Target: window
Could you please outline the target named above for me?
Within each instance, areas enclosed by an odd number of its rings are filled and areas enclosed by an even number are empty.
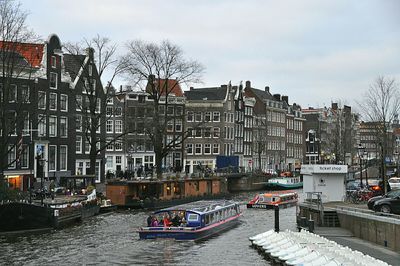
[[[63,111],[68,111],[68,96],[63,94],[61,94],[60,97],[60,110]]]
[[[107,138],[106,141],[106,143],[109,143],[106,148],[106,151],[113,151],[114,149],[113,145],[112,140],[111,138]]]
[[[82,152],[82,136],[76,136],[76,153],[77,153],[81,154]]]
[[[98,113],[102,112],[101,111],[101,101],[98,97],[96,100],[96,108],[95,112]]]
[[[213,129],[213,134],[214,138],[219,138],[220,136],[220,128],[216,127]]]
[[[122,107],[116,107],[115,110],[115,116],[121,116],[122,114]]]
[[[46,135],[46,120],[47,120],[45,115],[38,115],[38,133],[39,137],[47,136]]]
[[[80,95],[76,95],[76,110],[78,111],[82,110],[83,106],[82,105],[82,96]]]
[[[82,132],[82,116],[80,115],[75,115],[76,123],[76,131]]]
[[[52,68],[56,68],[57,61],[56,58],[57,60],[56,56],[51,56],[50,63],[50,64]]]
[[[55,116],[50,116],[49,119],[49,136],[52,137],[56,137],[57,135],[57,117]]]
[[[177,119],[175,126],[175,131],[178,132],[182,132],[182,121],[178,120]]]
[[[16,128],[17,124],[16,117],[16,112],[14,111],[10,111],[8,115],[8,119],[7,124],[9,128],[9,134],[12,135],[16,135]]]
[[[54,145],[50,145],[49,148],[48,160],[49,164],[48,163],[49,171],[55,171],[56,169],[56,148],[58,148]]]
[[[205,112],[205,117],[204,118],[205,122],[207,122],[211,121],[211,112]]]
[[[113,105],[113,98],[111,97],[107,99],[107,105]]]
[[[193,122],[193,113],[194,112],[190,111],[188,112],[187,113],[187,121],[189,122]]]
[[[106,123],[106,133],[113,133],[113,120],[107,120]]]
[[[205,128],[204,129],[204,137],[207,138],[211,138],[211,128],[209,127]]]
[[[22,134],[25,135],[29,135],[30,133],[30,129],[29,112],[27,111],[23,111],[23,130]]]
[[[57,94],[55,93],[50,93],[49,102],[49,109],[52,110],[57,110]]]
[[[213,154],[219,154],[219,144],[213,144]]]
[[[85,154],[89,154],[90,153],[91,145],[90,140],[90,136],[88,140],[88,138],[85,138]]]
[[[9,102],[16,102],[17,100],[17,86],[13,84],[10,85],[9,94]]]
[[[177,116],[181,116],[183,113],[183,107],[181,106],[177,106],[176,109],[176,114]]]
[[[114,147],[115,145],[115,151],[122,151],[122,142],[118,140],[116,141]]]
[[[202,120],[202,113],[201,112],[197,112],[195,115],[195,121],[197,122],[201,122]]]
[[[204,154],[211,154],[211,144],[204,144]]]
[[[186,145],[187,154],[193,154],[193,144],[189,143]]]
[[[113,109],[112,106],[107,106],[106,109],[106,113],[108,117],[111,117],[113,113]]]
[[[116,156],[116,164],[121,164],[122,162],[122,156]]]
[[[68,133],[67,118],[65,117],[60,117],[60,137],[67,137],[68,135],[67,131]]]
[[[202,144],[195,144],[195,154],[201,154],[202,152]]]
[[[20,162],[21,168],[28,168],[29,166],[29,146],[27,145],[22,145],[22,150],[20,156]]]
[[[106,164],[107,168],[113,168],[113,157],[111,156],[107,156],[106,159]]]
[[[172,121],[168,121],[167,124],[167,132],[172,132],[173,130],[173,122]]]
[[[195,137],[197,138],[202,136],[202,132],[201,128],[197,128],[196,130],[195,128]]]
[[[30,99],[30,91],[29,87],[25,85],[21,87],[21,99],[23,103],[29,103]]]
[[[7,168],[15,168],[16,166],[16,154],[15,145],[9,145],[8,148],[8,163],[9,167]]]
[[[167,115],[173,115],[174,113],[174,107],[172,106],[168,106],[167,109]]]
[[[122,120],[115,120],[115,133],[122,133]]]
[[[213,112],[213,121],[216,122],[220,122],[220,112]]]
[[[51,72],[50,75],[50,88],[52,88],[56,89],[57,87],[57,73]]]
[[[92,76],[93,72],[93,68],[92,64],[89,64],[88,67],[88,72],[89,76]]]
[[[63,171],[67,170],[67,146],[65,145],[61,145],[60,148],[60,153],[59,157],[60,161],[60,170],[65,170]]]

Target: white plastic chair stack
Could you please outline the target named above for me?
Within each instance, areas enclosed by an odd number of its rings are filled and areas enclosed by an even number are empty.
[[[263,233],[250,237],[249,238],[253,246],[262,252],[269,259],[279,263],[283,263],[287,265],[320,266],[318,265],[336,266],[340,265],[381,266],[388,265],[387,263],[371,257],[358,251],[354,251],[348,247],[344,247],[332,241],[313,233],[303,230],[300,232],[295,232],[287,230],[279,233],[270,230]]]

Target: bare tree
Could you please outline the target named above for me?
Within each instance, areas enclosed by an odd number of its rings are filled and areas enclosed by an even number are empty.
[[[122,64],[123,60],[117,59],[116,54],[117,46],[109,38],[96,35],[94,38],[77,43],[65,43],[64,49],[71,54],[70,59],[76,67],[68,69],[69,72],[73,72],[73,75],[77,76],[82,90],[77,92],[76,102],[77,108],[82,112],[82,126],[84,133],[86,143],[90,145],[90,165],[89,174],[95,174],[95,165],[98,155],[109,145],[120,140],[125,133],[118,134],[111,140],[106,141],[105,135],[99,135],[100,128],[105,127],[106,121],[109,120],[111,115],[106,115],[106,111],[107,100],[115,96],[115,92],[111,84],[117,76],[121,74],[124,69],[125,64]],[[111,74],[106,81],[103,80],[107,85],[103,87],[101,81],[108,70]],[[86,57],[81,55],[86,53]]]
[[[359,103],[362,117],[369,122],[374,122],[381,150],[381,173],[384,180],[385,188],[385,192],[387,191],[386,182],[386,174],[384,168],[384,160],[388,155],[389,139],[388,134],[388,130],[394,119],[400,110],[400,100],[399,87],[395,79],[393,78],[382,76],[378,76],[364,96],[363,101]]]
[[[126,56],[126,72],[131,80],[150,96],[153,100],[153,107],[154,119],[145,129],[154,147],[157,178],[161,178],[162,174],[162,161],[172,149],[181,144],[188,137],[188,132],[181,138],[176,137],[167,143],[166,138],[166,130],[169,117],[161,112],[160,106],[163,105],[163,110],[167,111],[169,102],[168,99],[174,90],[178,85],[183,83],[187,84],[199,82],[204,69],[202,65],[197,61],[185,59],[183,52],[180,47],[168,41],[164,41],[159,44],[155,43],[148,43],[141,41],[132,41],[127,44],[128,52]],[[171,86],[169,81],[173,81]]]
[[[35,71],[38,66],[26,58],[35,58],[41,51],[32,50],[27,50],[23,44],[30,42],[37,41],[38,37],[29,29],[26,24],[27,12],[21,9],[21,4],[12,0],[0,0],[0,58],[1,70],[0,93],[0,175],[1,182],[4,171],[10,166],[16,168],[20,167],[16,163],[20,154],[27,145],[22,145],[22,139],[23,131],[28,129],[31,121],[27,115],[30,105],[32,94],[30,90],[33,84]]]

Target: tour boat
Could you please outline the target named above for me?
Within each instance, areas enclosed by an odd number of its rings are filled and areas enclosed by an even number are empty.
[[[294,191],[279,191],[275,192],[271,192],[258,194],[247,204],[247,208],[251,208],[270,209],[274,208],[274,206],[279,206],[280,208],[284,208],[296,205],[298,201],[298,194]]]
[[[223,231],[229,229],[238,224],[240,215],[242,215],[239,204],[235,202],[226,200],[221,200],[219,201],[199,201],[164,209],[154,212],[151,216],[153,217],[153,221],[156,219],[160,221],[167,217],[171,217],[172,225],[166,222],[160,225],[152,224],[146,227],[141,227],[138,231],[140,239],[171,238],[178,240],[198,240],[206,238]]]
[[[277,177],[279,178],[275,178],[269,179],[267,183],[266,184],[266,188],[269,189],[291,189],[302,188],[303,186],[303,182],[300,181],[300,177]]]

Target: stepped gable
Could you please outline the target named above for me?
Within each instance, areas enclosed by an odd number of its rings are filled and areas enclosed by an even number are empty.
[[[201,100],[210,100],[221,101],[225,100],[227,93],[227,86],[223,86],[221,87],[201,88],[192,89],[188,91],[185,91],[185,95],[187,99],[188,100],[194,100],[192,101]]]
[[[44,44],[28,43],[18,43],[14,42],[0,41],[0,49],[7,51],[11,53],[16,53],[16,59],[20,60],[15,63],[27,66],[27,62],[31,67],[39,68],[41,64],[44,52]]]

